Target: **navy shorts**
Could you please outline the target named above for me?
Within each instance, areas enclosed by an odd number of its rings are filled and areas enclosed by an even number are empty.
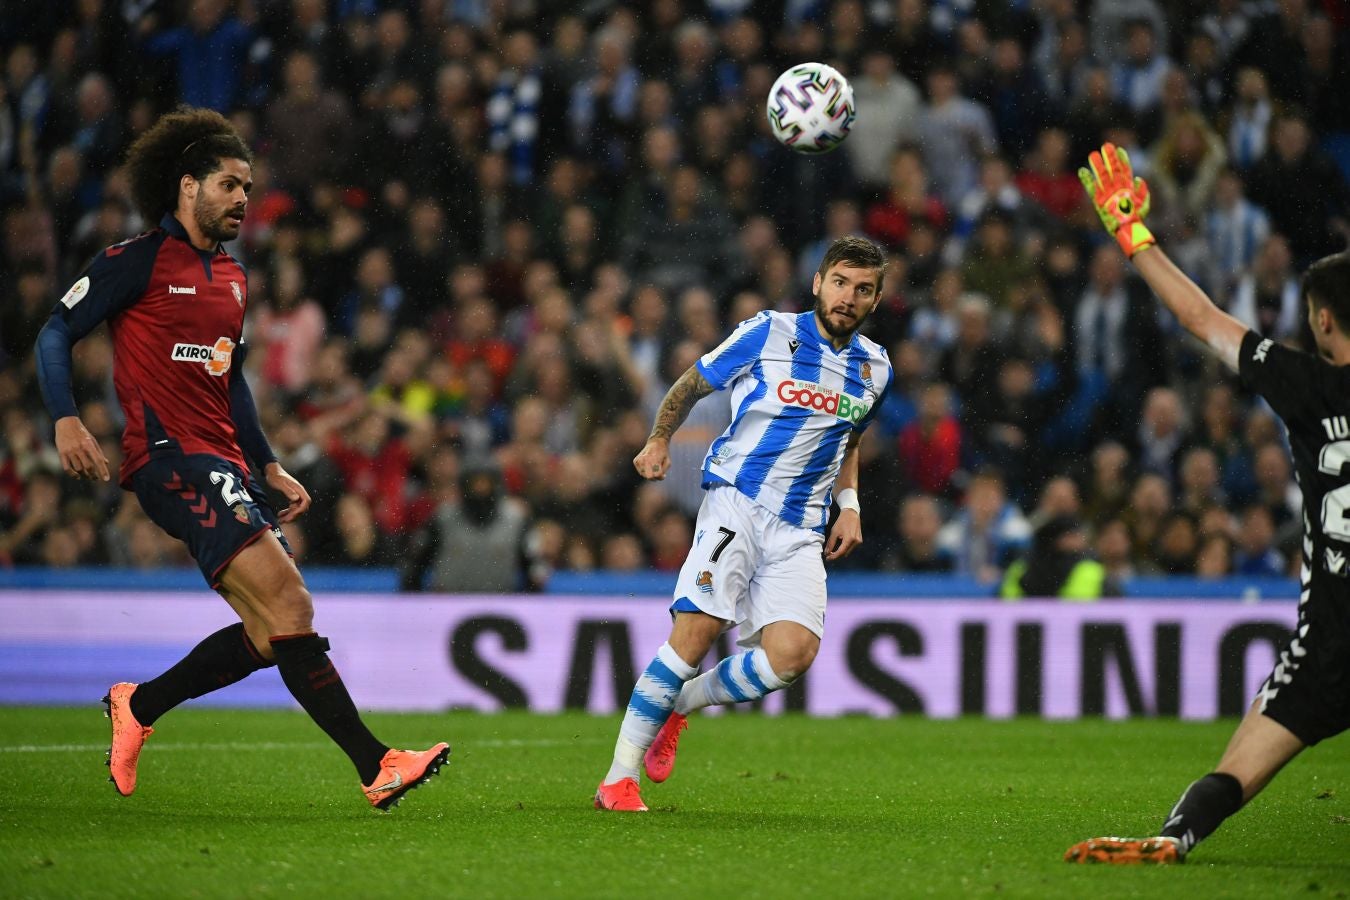
[[[153,457],[132,476],[132,486],[142,507],[150,519],[171,536],[184,542],[212,589],[218,588],[221,573],[238,553],[270,530],[278,539],[287,553],[291,552],[266,494],[249,473],[230,461],[213,455],[172,453]]]

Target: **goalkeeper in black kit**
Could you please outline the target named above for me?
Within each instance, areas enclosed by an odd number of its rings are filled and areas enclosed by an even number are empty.
[[[1069,862],[1178,863],[1204,838],[1255,796],[1303,749],[1350,729],[1350,497],[1350,270],[1350,251],[1326,257],[1309,266],[1302,280],[1302,298],[1317,354],[1301,352],[1265,339],[1221,310],[1164,254],[1143,222],[1150,206],[1147,184],[1133,175],[1126,153],[1107,143],[1079,174],[1103,222],[1151,288],[1181,323],[1270,404],[1286,425],[1293,460],[1304,500],[1304,533],[1298,625],[1213,770],[1187,787],[1154,836],[1141,838],[1100,837],[1075,844],[1064,855]]]

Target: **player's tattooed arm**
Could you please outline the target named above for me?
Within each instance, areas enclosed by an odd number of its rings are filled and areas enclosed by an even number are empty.
[[[646,444],[634,459],[635,468],[644,479],[662,480],[671,466],[668,450],[670,438],[683,422],[699,399],[712,393],[713,389],[696,367],[690,367],[669,389],[658,410],[652,430]]]
[[[690,366],[671,387],[664,398],[657,412],[649,440],[668,440],[684,421],[698,400],[713,393],[713,388],[695,366]]]

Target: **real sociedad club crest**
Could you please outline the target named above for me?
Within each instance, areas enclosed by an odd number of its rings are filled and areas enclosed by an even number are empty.
[[[872,380],[872,372],[869,362],[864,361],[861,365],[860,374],[865,387],[875,393],[875,387]]]
[[[242,292],[240,285],[237,281],[231,281],[230,284],[236,303],[242,308],[243,305]]]

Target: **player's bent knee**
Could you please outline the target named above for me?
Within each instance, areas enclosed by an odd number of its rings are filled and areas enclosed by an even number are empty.
[[[818,647],[806,644],[784,648],[777,648],[767,651],[770,665],[776,675],[784,682],[791,683],[805,674],[813,663]]]

